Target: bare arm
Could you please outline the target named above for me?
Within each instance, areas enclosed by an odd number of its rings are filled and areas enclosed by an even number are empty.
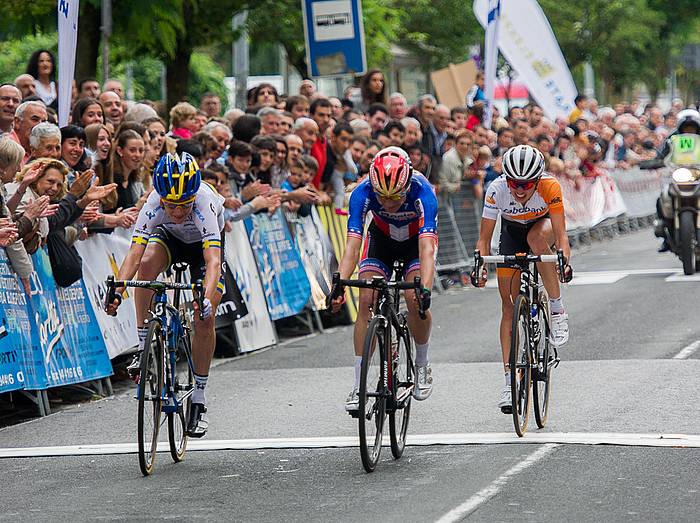
[[[555,244],[557,249],[563,251],[567,263],[570,259],[571,252],[567,233],[566,232],[565,215],[557,213],[558,214],[550,214],[550,218],[555,238]]]
[[[205,249],[203,253],[205,264],[204,290],[206,298],[212,301],[215,292],[217,292],[217,286],[221,276],[221,257],[222,253],[220,248],[211,247]]]
[[[427,236],[419,238],[419,255],[420,265],[421,283],[424,288],[432,289],[435,271],[435,241],[433,237]]]
[[[482,256],[490,255],[491,242],[496,224],[496,220],[486,218],[482,218],[481,222],[479,239],[476,245],[476,249],[479,250]]]
[[[341,261],[339,265],[339,271],[341,279],[349,279],[356,267],[359,260],[360,250],[362,243],[362,239],[355,236],[350,236],[347,240],[345,250]]]

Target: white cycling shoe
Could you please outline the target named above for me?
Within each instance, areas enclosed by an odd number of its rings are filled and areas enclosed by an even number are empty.
[[[512,414],[512,398],[511,385],[507,384],[503,388],[498,406],[503,414]]]
[[[551,341],[556,348],[560,348],[568,342],[569,337],[568,314],[564,313],[557,314],[551,313]]]
[[[346,400],[345,407],[346,412],[357,412],[359,409],[359,394],[357,390],[353,389],[348,396]]]
[[[413,393],[414,398],[419,401],[422,401],[426,399],[431,395],[433,387],[433,380],[431,367],[429,363],[424,366],[416,366],[416,382]]]

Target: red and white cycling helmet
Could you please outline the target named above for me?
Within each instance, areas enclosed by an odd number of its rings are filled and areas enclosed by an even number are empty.
[[[383,149],[377,153],[370,166],[369,174],[370,182],[375,193],[380,196],[391,199],[399,199],[405,195],[410,186],[413,171],[410,158],[404,150],[395,146],[391,146]]]

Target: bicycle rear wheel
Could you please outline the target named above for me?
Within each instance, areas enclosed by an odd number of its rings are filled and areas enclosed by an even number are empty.
[[[160,320],[153,319],[149,324],[143,352],[141,358],[141,365],[138,389],[138,451],[139,465],[143,475],[149,475],[153,473],[156,456],[161,417],[162,397],[164,378],[164,361],[165,353]]]
[[[524,434],[527,427],[529,412],[531,373],[531,361],[529,333],[530,309],[528,300],[522,295],[517,295],[514,305],[514,312],[509,360],[511,380],[512,410],[513,421],[516,432],[521,438]]]
[[[394,333],[397,337],[396,346],[392,348],[393,353],[391,359],[393,367],[393,393],[397,408],[389,412],[389,424],[392,456],[398,460],[403,454],[409,422],[413,389],[415,385],[414,378],[413,349],[409,330],[405,326]]]
[[[540,305],[538,308],[538,319],[540,332],[538,343],[536,347],[537,360],[537,379],[533,379],[533,402],[535,418],[538,427],[543,429],[546,424],[549,412],[548,408],[551,395],[554,358],[553,350],[551,346],[549,322],[550,322],[549,301],[548,297],[545,292],[541,292],[539,297]]]
[[[168,434],[171,456],[174,462],[179,462],[184,459],[187,443],[186,427],[191,403],[191,395],[193,388],[193,376],[191,364],[191,346],[190,335],[186,332],[179,340],[175,361],[174,378],[174,388],[178,403],[177,411],[168,415]]]
[[[386,414],[386,393],[383,383],[383,376],[387,350],[386,339],[386,330],[382,325],[383,318],[375,316],[370,322],[366,336],[362,363],[359,396],[359,410],[358,414],[359,426],[360,452],[363,466],[367,472],[373,472],[378,462],[381,450],[383,426]]]

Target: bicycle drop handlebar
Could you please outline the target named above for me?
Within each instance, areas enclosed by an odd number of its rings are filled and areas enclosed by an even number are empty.
[[[419,315],[422,320],[426,318],[420,297],[422,288],[421,277],[415,276],[413,282],[401,281],[388,281],[382,277],[374,277],[370,279],[341,279],[340,275],[337,271],[332,278],[332,288],[337,288],[337,286],[345,287],[346,286],[360,288],[364,288],[376,290],[394,289],[403,290],[408,290],[415,289]]]
[[[495,255],[481,256],[480,251],[475,249],[474,254],[474,269],[477,276],[482,266],[486,263],[499,263],[517,266],[523,266],[534,262],[557,263],[560,281],[564,282],[564,279],[567,265],[567,261],[562,250],[558,250],[557,254],[551,255],[516,254],[512,255]]]
[[[157,292],[163,292],[167,290],[193,290],[194,298],[199,308],[200,319],[203,320],[203,309],[204,293],[202,280],[198,280],[194,283],[175,283],[160,281],[122,280],[115,280],[114,276],[109,276],[106,281],[107,287],[107,295],[105,301],[105,309],[116,300],[116,288],[119,287],[145,288]]]

